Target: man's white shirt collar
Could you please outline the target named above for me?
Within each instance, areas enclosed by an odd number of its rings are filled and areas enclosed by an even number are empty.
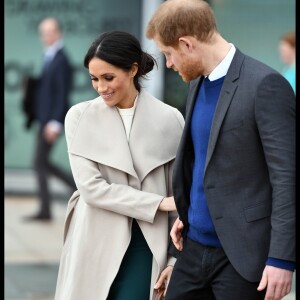
[[[208,77],[209,80],[212,81],[216,80],[226,75],[230,66],[231,63],[236,50],[235,46],[231,43],[230,42],[231,47],[229,51],[225,57],[224,58],[210,74]]]

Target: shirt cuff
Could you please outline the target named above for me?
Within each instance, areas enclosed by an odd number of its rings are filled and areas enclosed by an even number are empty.
[[[63,128],[63,124],[55,120],[50,120],[47,124],[47,126],[51,127],[52,130],[58,133],[60,133],[61,132]]]
[[[266,265],[274,266],[275,267],[288,270],[291,271],[295,271],[295,262],[285,260],[269,257],[267,260]]]

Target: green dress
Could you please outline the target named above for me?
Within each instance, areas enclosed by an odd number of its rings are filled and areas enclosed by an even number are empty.
[[[146,241],[136,220],[134,218],[132,225],[132,234],[131,241],[123,259],[117,275],[111,287],[107,300],[149,300],[151,279],[152,261],[152,253]]]

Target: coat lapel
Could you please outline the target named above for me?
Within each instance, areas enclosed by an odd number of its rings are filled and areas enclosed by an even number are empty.
[[[232,100],[235,92],[238,85],[236,81],[238,79],[242,62],[245,57],[237,50],[227,74],[225,77],[222,89],[221,90],[217,105],[216,110],[214,114],[209,140],[208,146],[205,166],[204,170],[204,174],[212,156],[220,130],[222,124],[227,111]]]
[[[72,142],[69,148],[69,152],[78,155],[82,156],[102,164],[118,169],[127,173],[142,181],[148,173],[157,167],[175,158],[177,148],[182,132],[182,128],[175,114],[170,113],[170,108],[166,106],[143,89],[139,95],[131,129],[129,143],[127,140],[124,126],[120,115],[115,107],[112,108],[107,106],[100,97],[92,100],[81,115],[77,129]]]
[[[149,173],[157,167],[175,158],[178,145],[182,132],[182,128],[175,114],[172,114],[169,107],[165,106],[160,100],[158,100],[144,90],[142,90],[139,96],[130,135],[129,144],[135,170],[137,173],[140,180],[142,181],[146,176]]]
[[[78,155],[82,156],[100,163],[123,171],[135,177],[138,177],[134,169],[130,151],[127,140],[125,131],[122,120],[116,108],[107,106],[100,97],[90,101],[90,102],[82,114],[79,121],[75,135],[69,148],[69,152]]]

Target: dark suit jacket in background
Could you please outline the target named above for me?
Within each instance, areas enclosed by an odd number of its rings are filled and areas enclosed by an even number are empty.
[[[203,180],[208,205],[215,228],[225,252],[235,269],[247,280],[255,282],[260,281],[267,257],[295,261],[295,96],[290,85],[279,73],[262,63],[243,54],[237,49],[223,84],[214,116],[210,134]],[[185,237],[188,227],[188,214],[194,157],[194,151],[190,131],[192,113],[198,90],[203,78],[201,77],[191,82],[186,107],[186,123],[176,158],[173,179],[173,191],[179,215],[185,226],[183,234]]]
[[[26,127],[29,128],[34,120],[38,121],[42,126],[51,120],[55,120],[63,124],[66,113],[69,108],[70,96],[73,78],[71,65],[62,48],[57,53],[47,68],[45,68],[39,78],[25,77],[24,82],[23,110],[27,116]]]
[[[68,60],[62,48],[57,53],[51,62],[48,68],[43,72],[38,84],[36,92],[36,97],[35,110],[36,116],[40,124],[44,124],[51,120],[56,120],[64,124],[64,119],[67,111],[69,107],[69,94],[71,90],[72,86],[72,69]]]
[[[38,79],[33,77],[29,75],[25,75],[23,78],[22,85],[23,98],[22,99],[22,110],[25,114],[26,118],[25,127],[26,129],[30,129],[32,124],[35,119],[34,102],[35,93],[36,89],[36,86],[38,82]]]

